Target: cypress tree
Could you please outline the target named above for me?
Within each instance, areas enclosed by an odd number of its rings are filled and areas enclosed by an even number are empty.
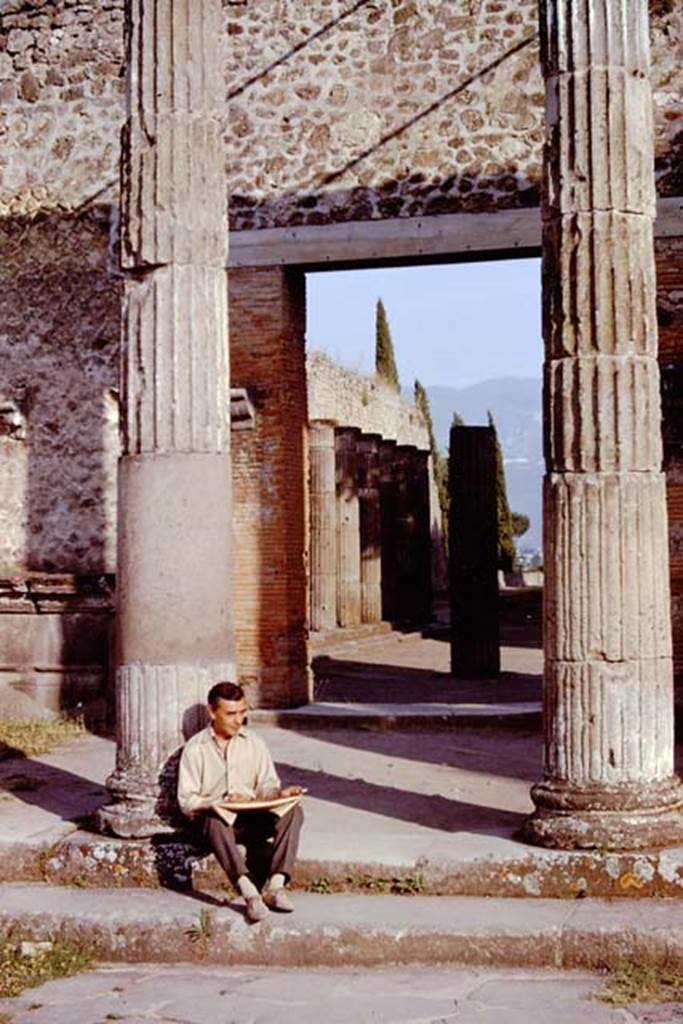
[[[507,497],[505,474],[503,456],[492,413],[488,410],[488,423],[494,432],[496,449],[497,491],[498,537],[498,559],[499,567],[505,571],[511,571],[515,565],[516,555],[513,537],[513,529],[512,518]]]
[[[398,391],[400,387],[399,377],[396,365],[392,338],[385,309],[382,300],[378,299],[376,307],[376,332],[375,365],[377,376]]]
[[[442,529],[445,536],[447,535],[450,498],[448,480],[448,457],[442,454],[438,449],[434,432],[433,423],[427,392],[417,378],[414,383],[414,399],[416,408],[421,412],[425,420],[427,427],[434,474],[442,520]]]
[[[437,447],[434,433],[433,422],[428,397],[426,390],[418,379],[414,380],[414,403],[416,407],[422,414],[425,420],[427,426],[430,448],[433,457],[437,455]]]

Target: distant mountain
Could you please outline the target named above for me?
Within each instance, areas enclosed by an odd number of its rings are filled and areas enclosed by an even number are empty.
[[[435,434],[440,449],[447,451],[449,430],[454,411],[458,412],[467,425],[487,425],[487,410],[491,411],[495,421],[504,456],[509,503],[512,510],[530,517],[530,530],[520,539],[519,548],[541,548],[542,524],[542,478],[543,474],[542,441],[542,380],[534,378],[500,378],[486,381],[461,389],[438,386],[427,387]]]

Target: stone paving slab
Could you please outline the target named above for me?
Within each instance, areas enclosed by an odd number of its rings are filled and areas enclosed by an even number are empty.
[[[671,1024],[683,1020],[683,1005],[613,1009],[593,997],[605,982],[600,976],[588,973],[529,970],[426,968],[344,969],[220,968],[194,964],[160,965],[146,964],[134,966],[103,966],[87,974],[41,986],[11,1000],[0,1000],[0,1014],[7,1014],[13,1024],[98,1024],[108,1019],[130,1022],[154,1021],[160,1024],[273,1024],[365,1024],[556,1024]]]
[[[164,890],[71,889],[40,884],[5,884],[0,887],[0,934],[40,941],[60,936],[91,945],[99,959],[129,962],[194,960],[213,963],[297,966],[382,965],[397,963],[447,963],[576,968],[594,968],[626,959],[683,962],[683,918],[675,901],[517,900],[456,897],[297,894],[295,914],[270,914],[266,921],[249,926],[237,900],[223,906],[218,893],[181,893]]]

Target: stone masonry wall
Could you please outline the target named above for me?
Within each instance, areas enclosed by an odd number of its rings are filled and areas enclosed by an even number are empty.
[[[115,567],[116,467],[118,455],[118,381],[120,281],[110,257],[109,220],[95,209],[78,217],[55,214],[18,224],[0,220],[0,449],[0,575],[20,570],[82,574],[112,573]]]
[[[232,225],[235,229],[485,210],[537,205],[540,179],[543,95],[539,66],[536,0],[225,0],[226,154]],[[0,216],[33,213],[41,209],[73,210],[116,193],[120,131],[123,118],[122,0],[1,0],[0,13]],[[683,146],[683,68],[679,58],[683,26],[681,6],[655,3],[652,25],[659,186],[661,195],[682,194],[681,153]]]
[[[422,416],[413,404],[407,401],[397,392],[374,377],[365,376],[336,364],[321,352],[313,352],[307,358],[307,379],[309,419],[333,420],[340,426],[356,427],[366,434],[378,434],[388,440],[396,440],[398,444],[413,445],[422,450],[429,449],[428,432]]]

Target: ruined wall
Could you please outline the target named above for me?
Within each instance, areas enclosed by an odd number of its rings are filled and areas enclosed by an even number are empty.
[[[0,358],[3,368],[0,402],[0,527],[0,685],[10,683],[52,710],[82,702],[90,722],[102,724],[116,557],[116,467],[119,450],[116,390],[119,352],[119,280],[110,267],[108,223],[93,212],[82,218],[49,218],[31,223],[14,251],[16,257],[0,267]],[[254,704],[286,706],[306,701],[309,685],[305,614],[306,451],[305,308],[303,276],[276,269],[229,273],[232,382],[247,389],[256,408],[255,429],[233,432],[233,504],[235,596],[239,672]]]
[[[428,432],[422,416],[413,404],[405,400],[399,393],[376,378],[360,374],[336,364],[321,352],[313,352],[307,358],[307,380],[309,419],[333,420],[340,426],[356,427],[366,434],[380,434],[384,439],[396,440],[398,444],[415,446],[426,451],[429,447]]]
[[[100,623],[75,617],[82,613],[108,615],[115,546],[116,397],[120,288],[115,258],[120,130],[124,111],[122,0],[0,0],[0,461],[0,578],[11,578],[0,594],[2,609],[22,614],[0,616],[1,628],[15,631],[0,638],[2,676],[56,682],[60,666],[93,664],[92,680],[102,666],[76,640],[88,633],[106,644]],[[535,206],[538,200],[543,97],[538,66],[535,0],[225,0],[226,160],[232,228],[240,229]],[[301,305],[292,300],[291,281],[279,270],[235,278],[233,289],[233,380],[265,396],[253,435],[235,442],[239,655],[254,689],[292,703],[306,685],[303,623],[303,483],[289,492],[272,488],[279,472],[299,481],[304,443],[299,433],[306,402],[300,334]],[[683,32],[683,12],[679,6],[653,20],[658,182],[661,195],[682,195],[683,75],[678,58]],[[675,610],[680,622],[683,594],[677,579],[678,470],[669,456]],[[267,615],[257,571],[265,574],[278,596]],[[681,357],[680,327],[665,338],[673,363]],[[681,287],[659,278],[670,306]],[[39,620],[62,609],[70,620]]]
[[[539,68],[536,0],[225,0],[226,156],[233,228],[246,228],[499,209],[537,204],[540,180],[543,94]],[[2,0],[0,7],[0,216],[56,208],[74,209],[116,187],[120,128],[123,117],[122,0]],[[652,18],[652,34],[660,193],[681,194],[683,69],[679,57],[683,26],[680,4]]]
[[[11,683],[52,710],[83,703],[89,722],[101,725],[105,711],[102,693],[106,679],[116,553],[116,467],[118,455],[118,372],[120,297],[119,278],[111,261],[109,219],[96,209],[77,216],[59,214],[0,223],[0,577],[0,682]]]

